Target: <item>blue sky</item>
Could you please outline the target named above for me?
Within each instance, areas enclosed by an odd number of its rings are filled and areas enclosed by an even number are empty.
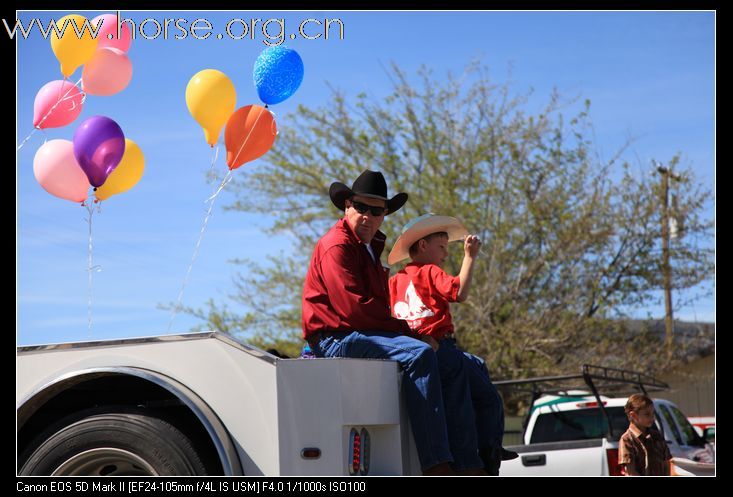
[[[636,139],[624,158],[641,165],[669,158],[680,150],[701,181],[713,189],[715,178],[715,17],[713,12],[243,12],[122,12],[139,25],[144,19],[208,19],[214,27],[210,39],[135,39],[129,52],[133,67],[133,79],[125,91],[109,97],[88,96],[80,117],[68,126],[35,133],[17,154],[16,219],[17,342],[27,344],[165,334],[170,315],[155,306],[175,301],[191,257],[212,188],[205,179],[212,155],[200,128],[188,112],[184,96],[187,83],[196,72],[211,67],[227,74],[237,88],[237,107],[259,102],[252,81],[252,67],[265,38],[258,30],[254,40],[215,39],[231,18],[285,19],[285,33],[295,32],[303,19],[340,19],[344,27],[344,40],[337,39],[333,27],[328,40],[287,39],[285,45],[298,51],[305,64],[305,78],[296,95],[272,107],[281,129],[289,127],[287,116],[299,103],[311,107],[328,105],[329,83],[353,97],[362,91],[379,98],[391,90],[385,67],[394,62],[411,75],[424,63],[438,75],[459,74],[471,60],[481,57],[497,82],[505,81],[509,65],[515,91],[535,90],[528,109],[539,110],[554,86],[565,96],[589,98],[599,151],[607,158],[631,136]],[[87,324],[87,213],[82,206],[48,195],[33,177],[33,156],[45,139],[72,139],[76,127],[86,118],[100,114],[113,118],[144,152],[147,166],[143,178],[134,189],[109,199],[93,217],[94,263],[102,268],[93,277],[93,326],[90,334]],[[231,276],[241,268],[227,262],[235,258],[257,259],[290,247],[286,237],[272,238],[259,231],[268,220],[221,209],[235,198],[225,190],[217,202],[182,301],[185,305],[199,307],[209,298],[224,302],[232,289]],[[45,83],[62,77],[49,43],[37,30],[17,43],[17,144],[32,130],[34,96]],[[681,319],[716,320],[712,297],[677,312]],[[37,17],[43,25],[70,12],[20,12],[24,24]],[[179,313],[171,331],[184,331],[199,323]],[[235,175],[245,175],[256,163],[236,169]],[[663,307],[648,309],[654,317],[663,317]],[[105,12],[77,12],[91,19]],[[269,34],[276,35],[280,26],[272,23]],[[223,171],[223,150],[216,166]],[[152,36],[154,26],[149,22],[146,34]],[[315,23],[305,31],[315,33]],[[70,79],[80,79],[80,69]]]

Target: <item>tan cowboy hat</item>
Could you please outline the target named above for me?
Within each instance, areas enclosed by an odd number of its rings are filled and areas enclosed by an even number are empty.
[[[462,239],[470,233],[459,220],[453,217],[436,215],[431,213],[414,219],[407,223],[403,229],[401,234],[395,243],[388,257],[388,264],[392,265],[409,257],[409,249],[415,242],[433,233],[444,232],[448,234],[449,242]]]

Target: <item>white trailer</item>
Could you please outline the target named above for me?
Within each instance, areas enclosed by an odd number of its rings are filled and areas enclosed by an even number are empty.
[[[400,391],[401,374],[397,362],[365,359],[281,359],[215,331],[155,337],[18,347],[16,377],[18,473],[28,475],[345,475],[389,475],[420,474],[420,468]]]

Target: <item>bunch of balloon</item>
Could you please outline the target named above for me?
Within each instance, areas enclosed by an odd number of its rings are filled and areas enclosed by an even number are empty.
[[[185,94],[186,104],[191,114],[203,129],[206,142],[213,148],[218,142],[222,127],[224,127],[224,140],[228,170],[215,193],[206,200],[209,204],[190,263],[171,314],[168,326],[169,332],[177,312],[180,308],[186,286],[217,197],[231,178],[233,170],[264,155],[274,144],[277,132],[274,114],[267,109],[267,105],[278,103],[286,99],[296,91],[303,79],[303,63],[296,51],[282,47],[270,47],[262,52],[256,60],[254,70],[254,81],[260,98],[266,106],[248,105],[235,110],[236,94],[234,85],[224,73],[215,69],[205,69],[195,74],[188,83]],[[218,155],[218,146],[214,152],[211,163],[212,172]]]
[[[90,185],[95,189],[98,201],[131,188],[140,178],[144,166],[142,153],[137,145],[129,139],[125,139],[122,129],[115,121],[105,116],[93,116],[82,122],[75,132],[72,141],[56,139],[45,142],[35,154],[33,168],[35,178],[48,193],[63,199],[80,203],[88,211],[88,324],[90,337],[92,328],[92,273],[100,269],[93,264],[92,224],[93,208],[92,203],[85,203]]]
[[[112,186],[105,189],[104,198],[133,187],[143,172],[142,153],[134,142],[125,139],[122,129],[115,121],[105,116],[94,116],[85,120],[76,130],[72,141],[56,139],[45,142],[35,154],[33,167],[35,178],[46,191],[57,197],[75,202],[85,202],[90,184],[97,190],[105,184],[110,176],[123,161],[128,142],[132,145],[129,162],[132,166],[126,166],[120,180],[115,180],[115,185],[119,181],[120,186]]]
[[[227,164],[230,170],[234,170],[243,164],[254,160],[265,154],[273,146],[277,133],[275,114],[268,110],[269,105],[280,103],[294,94],[303,80],[304,70],[302,59],[296,51],[283,46],[273,46],[263,50],[255,61],[253,72],[254,84],[260,99],[265,104],[264,108],[258,105],[251,105],[240,108],[227,121],[225,132],[225,140],[227,152]]]
[[[264,108],[258,105],[248,105],[234,111],[236,104],[236,90],[231,80],[221,71],[214,69],[205,69],[195,74],[188,83],[185,94],[186,103],[190,113],[203,129],[205,140],[212,148],[217,144],[222,127],[225,127],[225,142],[227,153],[227,164],[230,171],[265,154],[274,143],[277,131],[273,113],[267,110],[269,105],[280,103],[294,94],[303,80],[304,70],[302,60],[297,52],[286,47],[267,47],[256,59],[253,72],[254,85],[260,98],[265,104]]]
[[[277,104],[292,96],[302,83],[304,72],[302,59],[296,51],[283,46],[273,46],[263,50],[255,61],[253,72],[254,84],[260,99],[265,104],[264,108],[258,105],[249,105],[239,109],[228,119],[225,130],[225,141],[227,152],[227,164],[230,170],[234,170],[243,164],[254,160],[265,154],[273,146],[277,133],[275,114],[268,110],[269,105]]]
[[[87,95],[109,96],[119,93],[129,85],[132,77],[132,64],[127,54],[132,42],[132,34],[127,24],[118,24],[118,17],[112,14],[104,14],[90,20],[80,15],[67,15],[55,22],[57,29],[51,33],[51,48],[59,63],[63,80],[55,80],[44,85],[37,94],[34,103],[33,131],[17,146],[19,151],[35,131],[66,126],[76,120],[81,113]],[[126,139],[119,125],[113,120],[104,116],[93,116],[81,123],[73,135],[73,140],[56,139],[44,142],[34,156],[33,169],[35,178],[46,191],[63,199],[80,203],[88,211],[88,324],[90,336],[92,327],[92,274],[100,268],[93,265],[92,220],[94,211],[92,202],[87,202],[90,184],[95,189],[96,203],[129,189],[139,181],[144,168],[144,158],[141,150],[133,141]],[[83,65],[81,77],[73,84],[68,78]]]
[[[68,79],[78,67],[88,62],[94,55],[98,45],[98,38],[93,36],[89,28],[89,20],[83,16],[74,14],[65,16],[54,22],[59,31],[53,30],[50,37],[51,48],[60,65],[60,71],[65,79],[51,81],[42,86],[35,96],[34,103],[33,131],[18,146],[19,151],[36,130],[66,126],[75,120],[81,112],[85,97],[84,93],[78,88],[81,79],[75,83],[71,83]],[[78,32],[82,32],[82,36],[78,36]]]
[[[132,64],[128,56],[132,41],[132,35],[128,23],[120,23],[117,14],[103,14],[93,19],[92,23],[98,31],[98,45],[95,54],[84,66],[82,74],[82,88],[86,94],[105,96],[113,95],[122,91],[128,86],[132,78]],[[103,183],[95,188],[95,202],[103,201],[114,195],[127,191],[138,183],[144,171],[144,156],[139,146],[133,141],[123,136],[121,146],[123,153],[116,166],[107,172]]]
[[[106,96],[118,93],[128,86],[132,77],[132,64],[127,54],[132,40],[130,29],[126,23],[120,25],[118,37],[117,15],[103,14],[90,21],[81,15],[67,15],[56,21],[56,26],[64,32],[60,37],[55,30],[51,35],[51,47],[60,64],[60,70],[65,79],[48,82],[37,93],[34,102],[33,130],[20,144],[18,151],[36,130],[63,127],[74,121],[80,114],[87,95],[95,95]],[[82,76],[75,84],[67,78],[83,65]],[[76,34],[77,30],[83,33],[81,37]],[[92,28],[96,37],[92,35]]]

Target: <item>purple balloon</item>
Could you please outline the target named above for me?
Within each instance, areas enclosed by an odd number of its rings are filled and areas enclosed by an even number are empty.
[[[121,128],[114,120],[104,116],[93,116],[84,121],[77,129],[73,138],[73,150],[77,161],[88,178],[90,184],[96,188],[103,185],[109,175],[117,167],[123,156],[125,148],[125,138]]]

